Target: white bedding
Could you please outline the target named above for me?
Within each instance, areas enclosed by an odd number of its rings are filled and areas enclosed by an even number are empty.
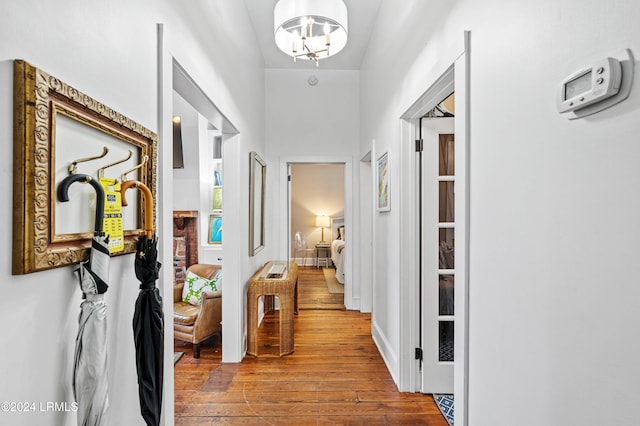
[[[334,240],[331,245],[331,258],[336,268],[336,278],[339,283],[344,284],[344,260],[345,240]]]

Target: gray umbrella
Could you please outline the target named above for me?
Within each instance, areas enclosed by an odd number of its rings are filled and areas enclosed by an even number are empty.
[[[107,355],[106,344],[107,332],[105,294],[108,288],[109,274],[109,258],[108,237],[104,236],[103,228],[104,208],[104,192],[102,186],[89,175],[75,174],[65,178],[58,187],[58,199],[63,202],[68,201],[68,187],[75,182],[89,183],[96,191],[96,207],[94,231],[89,259],[81,263],[77,272],[84,299],[82,303],[75,349],[73,385],[74,396],[78,404],[78,425],[101,425],[106,421],[105,416],[108,406]]]

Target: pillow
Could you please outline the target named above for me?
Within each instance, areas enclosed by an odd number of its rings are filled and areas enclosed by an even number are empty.
[[[337,239],[341,240],[345,240],[345,230],[344,226],[340,226],[338,229],[338,237]]]
[[[195,306],[200,306],[202,302],[202,293],[205,291],[213,292],[221,290],[222,279],[222,271],[218,270],[212,280],[209,280],[198,275],[190,271],[187,271],[187,275],[185,279],[182,296],[182,300]]]

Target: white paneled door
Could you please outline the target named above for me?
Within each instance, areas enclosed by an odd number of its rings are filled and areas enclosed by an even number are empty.
[[[422,140],[421,167],[421,269],[421,341],[422,345],[421,388],[422,393],[453,393],[454,375],[454,292],[456,281],[454,254],[456,227],[454,212],[455,169],[454,124],[454,117],[439,117],[435,118],[422,118],[421,123]]]

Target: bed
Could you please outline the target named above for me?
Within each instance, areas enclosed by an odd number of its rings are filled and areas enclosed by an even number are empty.
[[[332,220],[332,237],[333,239],[331,245],[331,259],[336,269],[336,278],[339,283],[344,284],[345,280],[344,265],[345,241],[345,236],[344,217],[334,217]]]

